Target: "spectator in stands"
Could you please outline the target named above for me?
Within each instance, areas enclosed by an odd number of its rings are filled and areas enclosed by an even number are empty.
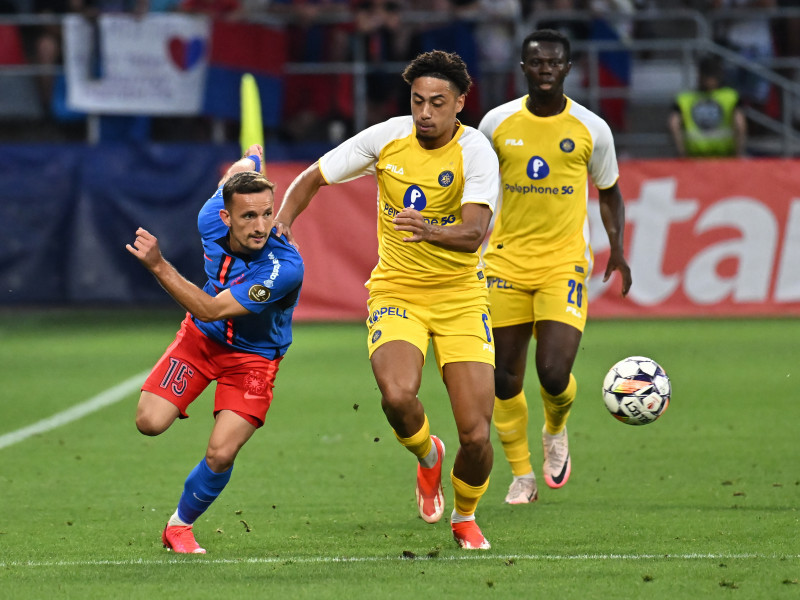
[[[206,15],[213,19],[233,19],[242,15],[243,11],[243,4],[238,0],[180,0],[176,8],[178,11]]]
[[[515,24],[521,17],[521,4],[519,0],[453,0],[452,5],[460,19],[475,21],[474,37],[478,42],[478,53],[481,68],[477,87],[480,93],[481,113],[514,97],[513,75],[509,68],[514,54],[515,40]]]
[[[291,73],[285,76],[284,123],[281,133],[290,142],[329,141],[331,124],[339,124],[351,121],[353,102],[351,75],[338,73],[295,74]],[[269,11],[288,19],[289,42],[288,61],[295,63],[320,63],[345,61],[348,57],[348,40],[352,31],[349,0],[273,0],[269,6]]]
[[[718,42],[736,51],[744,58],[766,66],[774,56],[774,42],[769,17],[765,10],[777,7],[776,0],[712,0],[712,9],[751,9],[747,15],[741,15],[717,21],[722,29],[715,32]],[[740,95],[743,103],[765,109],[770,97],[771,83],[750,70],[738,67],[733,70],[732,75],[735,79],[734,84]]]
[[[745,150],[746,136],[746,120],[740,104],[738,91],[730,87],[723,86],[723,70],[719,60],[713,57],[706,57],[700,61],[698,71],[698,90],[680,92],[677,96],[675,104],[669,118],[669,127],[679,157],[709,157],[742,156]]]
[[[403,22],[402,11],[406,9],[405,3],[400,0],[354,0],[353,11],[355,34],[352,38],[352,52],[353,58],[363,57],[370,66],[378,66],[385,62],[400,62],[407,63],[412,57],[411,47],[413,28]],[[367,125],[372,125],[405,111],[408,100],[408,93],[405,84],[397,78],[395,71],[368,72],[367,79]]]
[[[60,24],[44,24],[33,29],[33,62],[41,67],[54,68],[62,64],[62,38]],[[33,5],[35,15],[50,16],[58,16],[73,12],[81,12],[84,7],[82,0],[36,0]],[[37,75],[37,83],[43,108],[47,115],[50,111],[50,106],[55,85],[55,78],[51,73]]]
[[[618,49],[605,50],[598,53],[599,69],[598,77],[601,88],[608,90],[614,90],[619,94],[600,100],[600,109],[601,115],[615,131],[625,131],[627,123],[627,89],[631,82],[633,58],[631,52],[625,48],[625,44],[632,36],[632,20],[628,18],[636,11],[632,0],[590,0],[589,4],[593,17],[590,23],[589,39],[593,41],[615,41],[621,43]]]
[[[476,32],[478,21],[483,15],[476,16],[475,7],[480,0],[413,0],[413,5],[416,10],[427,12],[431,18],[425,23],[420,24],[416,37],[419,52],[439,50],[456,53],[463,59],[477,83],[473,87],[480,93],[480,49]],[[459,115],[460,122],[469,125],[476,125],[483,113],[479,93],[473,93],[466,96],[466,103]]]

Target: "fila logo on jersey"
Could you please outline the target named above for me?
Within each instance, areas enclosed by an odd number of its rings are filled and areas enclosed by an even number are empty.
[[[403,203],[404,207],[414,209],[421,212],[426,206],[427,200],[421,188],[417,185],[412,185],[407,188],[403,198]]]
[[[402,175],[404,175],[404,170],[402,166],[399,166],[391,164],[387,164],[385,168],[386,170],[390,171],[395,174]]]
[[[543,158],[539,156],[533,156],[529,161],[526,170],[527,174],[530,179],[539,180],[546,178],[549,174],[550,170],[549,166]]]
[[[506,139],[505,141],[505,145],[508,146],[523,146],[524,144],[522,139]]]

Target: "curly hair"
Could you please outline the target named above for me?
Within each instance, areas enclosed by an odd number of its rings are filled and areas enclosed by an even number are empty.
[[[419,55],[406,67],[402,74],[404,81],[410,85],[419,77],[432,77],[444,80],[453,84],[461,95],[466,95],[472,84],[472,80],[468,72],[466,64],[458,54],[438,50],[434,50]]]

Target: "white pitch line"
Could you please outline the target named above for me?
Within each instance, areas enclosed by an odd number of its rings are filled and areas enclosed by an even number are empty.
[[[149,371],[135,375],[89,399],[66,410],[28,426],[6,434],[0,435],[0,449],[7,447],[22,441],[34,435],[44,433],[81,418],[104,407],[117,402],[129,394],[140,388]]]
[[[399,556],[347,557],[266,557],[254,558],[210,559],[201,555],[194,555],[190,558],[114,560],[60,561],[22,561],[0,562],[0,568],[15,567],[86,567],[109,566],[142,566],[212,564],[222,565],[229,564],[286,564],[367,563],[417,561],[441,561],[446,562],[472,560],[483,561],[492,560],[505,561],[514,560],[547,562],[556,561],[599,561],[692,560],[739,560],[754,559],[787,560],[800,559],[800,555],[772,555],[752,553],[737,553],[639,554],[630,554],[524,555],[517,554],[505,555],[497,555],[482,553],[471,553],[454,556],[434,556],[423,555],[412,558]]]

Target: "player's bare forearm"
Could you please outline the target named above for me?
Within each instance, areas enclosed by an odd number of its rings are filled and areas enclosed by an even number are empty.
[[[625,216],[624,205],[617,183],[613,187],[603,190],[599,190],[599,203],[601,218],[608,237],[610,246],[613,250],[621,252],[623,247],[623,243]]]
[[[275,225],[278,236],[284,235],[289,242],[296,245],[291,231],[291,227],[294,221],[308,206],[320,188],[327,184],[321,172],[317,161],[297,176],[286,191],[275,218]]]
[[[601,218],[609,240],[610,254],[603,281],[607,281],[614,271],[619,271],[622,281],[622,295],[626,296],[632,284],[632,278],[630,268],[624,256],[624,226],[625,220],[623,200],[617,184],[610,188],[599,191]]]
[[[163,256],[160,251],[157,238],[144,229],[139,227],[134,245],[126,244],[128,251],[139,259],[142,264],[150,271],[159,283],[178,304],[200,320],[205,322],[219,320],[249,313],[227,290],[214,298],[183,277]]]
[[[415,209],[405,208],[392,220],[397,231],[403,231],[411,233],[410,237],[403,238],[407,242],[426,242],[453,251],[473,253],[479,249],[485,237],[491,217],[491,209],[486,205],[469,203],[462,206],[462,223],[455,225],[441,225],[428,223],[421,213]]]

